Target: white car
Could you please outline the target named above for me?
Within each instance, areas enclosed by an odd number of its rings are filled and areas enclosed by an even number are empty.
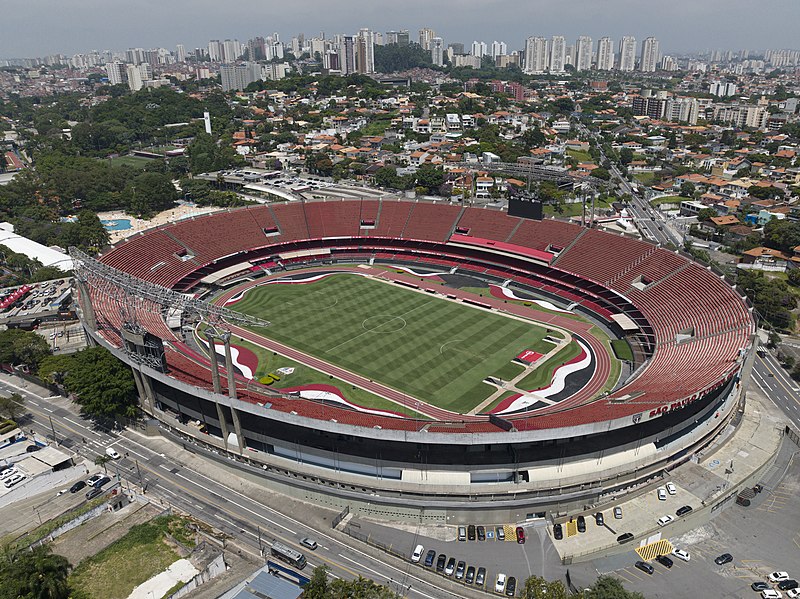
[[[664,526],[674,521],[674,517],[671,515],[665,515],[658,519],[658,523],[660,526]]]
[[[691,558],[689,553],[684,550],[675,548],[672,552],[672,555],[686,562],[689,562]]]
[[[657,489],[657,496],[660,501],[665,501],[667,497],[667,495],[666,490],[662,487]]]
[[[94,487],[95,483],[104,478],[104,475],[100,473],[93,475],[88,479],[86,481],[86,485],[90,487]]]
[[[424,550],[423,545],[420,544],[415,547],[411,557],[411,561],[414,563],[418,563],[420,561],[423,551]]]
[[[0,480],[5,480],[13,476],[18,473],[18,471],[16,467],[12,466],[11,468],[7,469],[1,473],[0,474]]]
[[[777,571],[769,574],[769,580],[772,582],[779,582],[784,581],[790,579],[790,577],[788,573],[784,571]]]
[[[790,599],[797,599],[800,595],[800,588],[796,589],[792,589],[787,591],[787,597]]]
[[[671,482],[667,482],[669,483],[666,483],[666,489],[670,496],[671,495],[675,495],[677,492],[676,486]]]
[[[782,595],[779,591],[772,589],[767,589],[762,591],[761,595],[763,599],[782,599]]]
[[[10,488],[14,486],[26,478],[25,476],[19,473],[17,473],[10,477],[4,480],[3,483],[6,488]]]
[[[111,447],[108,447],[105,452],[107,456],[114,460],[120,459],[121,455],[115,450]]]
[[[497,576],[495,587],[495,593],[503,593],[505,589],[507,579],[506,574],[500,572]]]

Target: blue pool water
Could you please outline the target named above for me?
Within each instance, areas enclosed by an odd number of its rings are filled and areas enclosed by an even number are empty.
[[[116,220],[101,220],[101,222],[108,231],[120,231],[127,230],[131,228],[131,221],[128,219],[118,219]]]

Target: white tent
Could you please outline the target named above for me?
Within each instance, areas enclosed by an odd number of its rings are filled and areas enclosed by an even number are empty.
[[[25,255],[29,258],[38,260],[44,266],[52,266],[66,272],[73,269],[73,262],[69,255],[57,249],[48,247],[14,233],[14,228],[12,223],[4,222],[0,224],[0,246],[4,246],[13,252]]]

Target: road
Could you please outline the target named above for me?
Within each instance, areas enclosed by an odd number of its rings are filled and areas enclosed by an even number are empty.
[[[37,436],[52,439],[54,427],[58,444],[79,453],[91,461],[107,447],[113,447],[124,457],[108,464],[109,473],[120,474],[123,484],[137,485],[146,489],[147,495],[165,502],[208,523],[233,538],[257,560],[259,553],[259,541],[267,551],[273,541],[279,541],[304,551],[310,565],[304,572],[324,563],[333,577],[349,579],[362,576],[404,591],[405,595],[412,598],[441,599],[471,595],[464,587],[454,587],[455,593],[434,585],[453,585],[449,580],[424,573],[417,567],[376,551],[364,551],[348,545],[331,535],[319,514],[303,514],[302,509],[285,514],[265,503],[274,497],[266,492],[262,498],[251,497],[233,487],[240,483],[238,477],[228,476],[225,483],[196,467],[180,461],[180,451],[163,451],[175,446],[162,439],[150,439],[133,431],[116,432],[98,429],[93,423],[80,417],[69,400],[61,397],[43,397],[34,393],[28,385],[5,375],[0,382],[0,394],[20,393],[25,399],[27,411],[33,416],[33,422],[25,424],[26,430],[34,429]],[[307,536],[314,538],[320,545],[316,551],[305,550],[297,542]],[[280,505],[292,509],[300,505],[287,500]]]
[[[752,373],[752,379],[755,383],[786,415],[795,426],[800,429],[800,387],[788,374],[773,355],[765,351],[763,355],[756,356]]]
[[[593,137],[597,143],[597,147],[600,153],[600,164],[605,164],[607,160],[610,164],[609,171],[623,193],[629,194],[632,199],[629,205],[630,212],[642,236],[649,240],[665,246],[671,244],[677,247],[682,247],[682,239],[680,234],[672,230],[668,222],[660,212],[652,207],[648,201],[636,191],[628,180],[624,177],[616,164],[612,161],[608,160],[603,151],[599,135],[590,131],[584,124],[577,123],[579,130],[587,137]]]

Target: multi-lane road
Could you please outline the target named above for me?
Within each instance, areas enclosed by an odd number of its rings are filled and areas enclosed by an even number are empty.
[[[787,417],[796,427],[800,428],[800,387],[780,365],[775,357],[767,352],[761,352],[755,359],[752,375],[752,381],[784,412]]]
[[[116,449],[124,457],[109,464],[109,473],[119,473],[124,483],[146,489],[146,494],[210,524],[234,540],[236,544],[258,561],[262,548],[267,554],[272,541],[279,541],[302,550],[308,557],[309,569],[324,563],[332,576],[350,579],[361,576],[395,587],[408,597],[430,599],[461,597],[474,594],[462,586],[451,591],[436,585],[451,585],[451,581],[423,572],[421,568],[371,549],[362,550],[349,545],[332,533],[321,515],[288,500],[283,501],[265,490],[262,495],[242,492],[238,476],[209,476],[201,458],[185,461],[169,442],[159,438],[151,439],[132,431],[117,432],[98,429],[93,423],[80,417],[69,400],[61,397],[49,397],[34,393],[32,386],[4,375],[0,380],[0,394],[18,393],[24,397],[26,409],[33,417],[33,421],[25,425],[26,430],[34,429],[37,436],[53,438],[53,427],[58,443],[79,453],[91,461],[108,447]],[[304,537],[311,537],[320,544],[316,552],[303,549],[298,542]],[[281,512],[272,505],[281,505]]]

